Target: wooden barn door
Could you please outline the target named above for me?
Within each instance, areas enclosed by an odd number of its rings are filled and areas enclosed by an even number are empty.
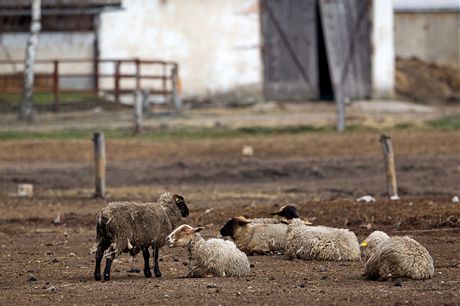
[[[264,70],[264,95],[265,99],[292,101],[299,100],[304,100],[318,96],[317,39],[316,6],[316,0],[260,0],[261,10],[261,21],[263,41],[262,53]]]
[[[330,73],[335,94],[340,94],[349,99],[365,98],[369,98],[371,94],[370,23],[370,0],[319,0],[322,24],[324,34]]]

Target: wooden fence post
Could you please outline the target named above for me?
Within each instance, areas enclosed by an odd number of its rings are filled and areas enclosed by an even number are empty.
[[[104,198],[106,190],[106,159],[105,140],[103,132],[96,132],[93,136],[94,147],[95,157],[95,192],[94,197]]]
[[[391,199],[394,200],[399,200],[397,189],[396,173],[395,166],[394,154],[391,139],[391,137],[386,135],[381,135],[380,140],[384,156],[385,168],[388,192]]]
[[[137,90],[135,94],[135,99],[133,107],[134,111],[134,130],[135,134],[139,134],[142,133],[143,129],[143,95],[141,91]]]

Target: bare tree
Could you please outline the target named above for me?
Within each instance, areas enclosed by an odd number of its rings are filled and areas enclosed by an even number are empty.
[[[34,73],[34,68],[38,38],[41,28],[41,0],[31,0],[32,17],[31,20],[30,34],[26,46],[24,64],[24,77],[22,98],[19,105],[18,118],[21,120],[34,121],[34,113],[32,97],[33,97]]]

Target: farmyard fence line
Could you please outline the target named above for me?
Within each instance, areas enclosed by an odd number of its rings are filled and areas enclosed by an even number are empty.
[[[133,103],[135,95],[140,91],[162,103],[169,103],[177,108],[180,91],[179,66],[175,61],[145,60],[137,59],[71,59],[37,60],[36,65],[34,92],[35,107],[40,110],[57,112],[62,109],[71,110],[94,106],[102,103],[106,106],[116,106],[122,103],[129,104]],[[15,110],[22,93],[23,71],[23,61],[15,60],[1,60],[0,65],[0,108],[4,110]]]

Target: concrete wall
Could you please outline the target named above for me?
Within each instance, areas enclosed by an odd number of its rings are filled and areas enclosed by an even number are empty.
[[[432,62],[460,67],[460,12],[428,13],[417,12],[419,13],[395,13],[395,39],[396,55],[403,58],[416,57],[428,62]]]
[[[373,0],[372,11],[372,21],[371,44],[372,48],[371,63],[372,91],[372,96],[375,98],[388,98],[392,97],[394,93],[395,71],[395,57],[393,23],[393,8],[392,1],[384,0]]]
[[[138,57],[146,59],[160,59],[177,61],[180,65],[180,74],[184,97],[211,95],[233,92],[239,94],[242,90],[248,95],[259,95],[261,86],[261,66],[259,17],[257,8],[258,0],[123,0],[123,11],[103,13],[101,17],[100,42],[101,58],[129,58]]]

